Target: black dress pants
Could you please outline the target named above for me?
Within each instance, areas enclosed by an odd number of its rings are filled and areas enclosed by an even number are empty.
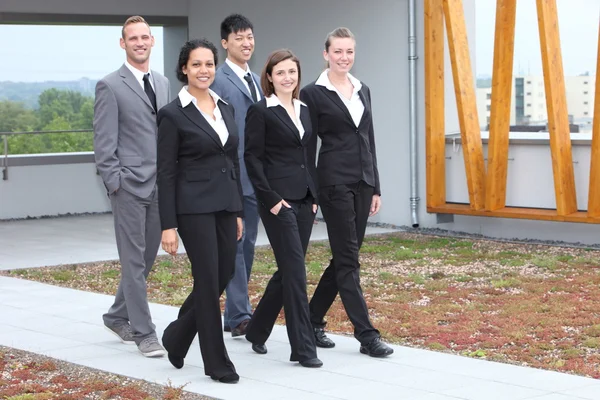
[[[304,200],[296,201],[286,200],[292,208],[283,206],[277,215],[273,214],[263,206],[259,206],[259,213],[274,253],[278,268],[268,283],[264,294],[255,310],[248,326],[246,337],[249,341],[255,344],[264,344],[270,335],[283,305],[286,322],[286,326],[291,348],[291,354],[290,361],[303,361],[317,357],[316,346],[309,315],[306,278],[305,257],[313,225],[314,217],[312,210],[312,198],[308,196]]]
[[[207,214],[178,215],[178,230],[190,260],[193,278],[193,289],[179,310],[178,319],[172,322],[164,332],[162,340],[166,349],[170,354],[180,357],[185,357],[196,334],[198,334],[205,374],[217,379],[235,372],[235,368],[228,356],[223,340],[221,314],[219,299],[234,273],[237,242],[236,236],[237,232],[236,214],[224,211]]]
[[[322,214],[326,223],[332,254],[332,259],[322,276],[310,302],[311,323],[317,327],[324,327],[325,323],[323,319],[339,292],[343,304],[347,314],[354,327],[354,337],[364,345],[381,335],[373,326],[369,318],[367,305],[361,289],[360,280],[359,250],[363,242],[372,199],[374,192],[374,188],[361,181],[355,184],[337,185],[321,187],[319,194],[319,200]]]

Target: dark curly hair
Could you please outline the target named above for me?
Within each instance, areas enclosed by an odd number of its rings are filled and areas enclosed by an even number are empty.
[[[214,56],[214,62],[216,68],[218,61],[218,51],[215,45],[211,42],[204,38],[199,39],[192,39],[186,42],[182,47],[179,54],[178,64],[176,69],[177,79],[184,84],[188,84],[188,77],[182,71],[183,67],[187,65],[190,55],[192,51],[198,48],[205,48],[211,50]]]

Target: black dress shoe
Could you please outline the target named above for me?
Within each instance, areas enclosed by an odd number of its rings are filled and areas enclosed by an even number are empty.
[[[257,353],[262,355],[267,354],[267,348],[265,344],[263,344],[261,345],[252,343],[252,350]]]
[[[392,348],[382,342],[380,338],[376,338],[368,344],[360,346],[360,353],[368,355],[372,357],[379,357],[377,358],[385,357],[390,355],[394,352]]]
[[[323,363],[320,359],[316,358],[311,358],[313,359],[310,359],[302,361],[299,362],[301,366],[309,368],[318,368],[322,366],[324,364]]]
[[[329,339],[325,333],[324,329],[320,327],[317,327],[313,328],[315,339],[315,343],[317,347],[326,348],[331,348],[335,347],[335,343],[330,339]]]
[[[214,377],[216,376],[211,376],[211,379],[224,383],[234,384],[239,382],[239,375],[236,373],[231,373],[220,378]]]
[[[180,369],[184,366],[184,358],[182,357],[177,356],[173,355],[170,353],[168,353],[168,358],[170,362],[175,368]]]
[[[242,321],[238,326],[232,329],[231,328],[231,333],[232,337],[236,337],[243,336],[246,334],[248,325],[250,320],[246,319],[247,320]]]
[[[224,332],[231,332],[231,328],[229,326],[225,325],[223,329]]]

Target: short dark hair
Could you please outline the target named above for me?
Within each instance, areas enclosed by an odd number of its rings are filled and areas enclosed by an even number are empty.
[[[176,72],[178,80],[186,85],[188,82],[188,77],[182,71],[183,67],[187,65],[190,55],[192,51],[198,48],[205,48],[211,50],[214,56],[214,63],[216,68],[218,61],[218,51],[215,45],[211,42],[204,38],[199,39],[192,39],[186,42],[182,47],[180,51],[179,56]]]
[[[270,54],[261,74],[261,87],[266,98],[274,94],[274,88],[273,83],[269,81],[268,76],[272,76],[272,72],[274,67],[281,62],[289,59],[296,63],[298,71],[298,80],[297,85],[292,94],[292,97],[297,99],[299,94],[301,78],[301,69],[299,60],[289,49],[282,49],[274,51]]]
[[[220,27],[221,33],[221,39],[227,40],[231,33],[237,33],[241,31],[244,31],[249,29],[253,31],[253,25],[247,18],[240,14],[231,14],[223,20]]]

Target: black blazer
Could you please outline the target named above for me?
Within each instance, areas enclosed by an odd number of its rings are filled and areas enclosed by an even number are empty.
[[[365,109],[358,127],[354,123],[347,108],[337,93],[313,82],[302,89],[300,96],[301,100],[308,105],[314,130],[322,140],[319,156],[317,170],[318,183],[319,187],[341,184],[349,184],[358,182],[362,180],[375,188],[375,194],[381,194],[373,127],[370,90],[364,83],[359,93]]]
[[[163,230],[177,227],[177,214],[199,214],[223,211],[235,212],[242,217],[242,192],[239,176],[239,160],[237,150],[239,140],[232,107],[220,100],[217,105],[221,112],[229,133],[227,141],[224,146],[215,131],[192,103],[183,108],[180,100],[177,98],[160,110],[157,117],[158,127],[157,178],[161,225]]]
[[[246,115],[245,132],[245,149],[244,158],[250,180],[254,187],[259,202],[268,210],[274,206],[283,199],[292,200],[300,200],[306,197],[309,190],[316,204],[317,193],[314,180],[315,170],[316,141],[312,140],[312,126],[308,109],[304,106],[300,107],[300,119],[305,131],[301,139],[297,128],[283,106],[266,107],[266,98],[262,100],[250,106]]]

